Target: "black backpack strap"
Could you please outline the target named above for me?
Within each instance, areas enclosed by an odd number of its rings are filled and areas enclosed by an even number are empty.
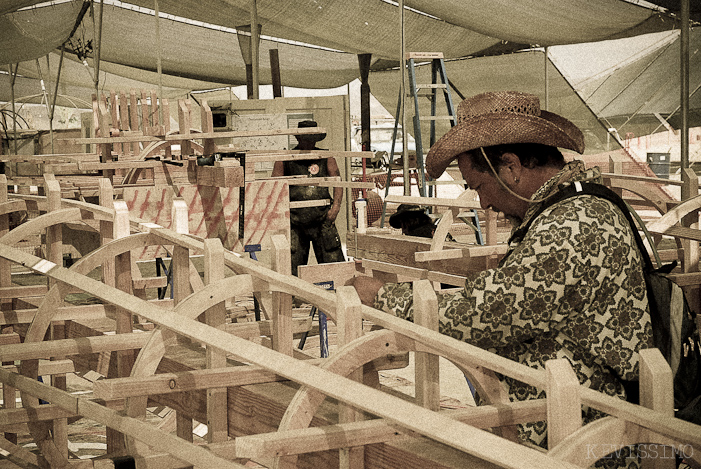
[[[601,184],[590,182],[582,182],[576,181],[576,182],[561,186],[559,190],[542,202],[526,223],[518,228],[512,235],[509,240],[509,244],[516,240],[521,241],[537,217],[544,211],[550,207],[566,199],[582,195],[590,195],[602,198],[611,202],[619,208],[628,221],[642,257],[645,268],[651,271],[655,269],[641,237],[636,224],[631,213],[631,209],[625,201],[617,194],[609,188]]]

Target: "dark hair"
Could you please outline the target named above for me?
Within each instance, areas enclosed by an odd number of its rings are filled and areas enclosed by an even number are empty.
[[[487,156],[496,170],[502,165],[502,155],[506,153],[512,153],[518,156],[522,166],[529,168],[553,166],[552,167],[561,168],[565,163],[564,157],[557,147],[535,143],[517,143],[513,144],[505,144],[483,147]],[[479,148],[466,152],[471,160],[472,168],[481,172],[489,172],[490,168],[481,152]]]

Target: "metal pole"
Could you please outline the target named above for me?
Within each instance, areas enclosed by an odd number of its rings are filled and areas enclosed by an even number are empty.
[[[46,89],[45,82],[43,78],[43,74],[40,66],[39,59],[36,59],[36,64],[41,86],[42,92],[42,100],[45,104],[49,121],[50,138],[53,148],[53,135],[52,116],[48,93]],[[48,55],[47,57],[47,66],[48,64]]]
[[[158,99],[161,104],[162,102],[162,73],[161,54],[160,23],[159,18],[160,16],[158,0],[154,0],[155,18],[155,27],[157,54],[157,71],[159,83],[158,84]],[[158,105],[159,119],[159,124],[164,125],[164,119],[162,106]],[[152,103],[152,105],[156,105],[159,103]],[[167,116],[168,120],[171,116]]]
[[[14,88],[18,67],[19,64],[17,62],[13,73],[12,64],[8,65],[10,70],[11,84],[11,98],[12,106],[13,128],[13,135],[14,137],[13,142],[14,154],[17,155],[17,141],[18,137],[17,132],[17,117],[16,112],[15,97]]]
[[[100,0],[98,14],[93,16],[93,22],[95,42],[94,57],[93,65],[95,70],[94,82],[95,86],[95,96],[99,97],[99,69],[100,65],[101,43],[103,12],[103,1]],[[95,27],[95,16],[97,16],[97,27]]]
[[[544,92],[545,96],[544,101],[544,110],[548,110],[549,102],[549,83],[548,60],[548,54],[549,50],[547,46],[544,49]]]
[[[258,25],[258,17],[256,0],[251,0],[251,47],[252,69],[253,91],[253,99],[259,99],[259,47],[260,33]]]
[[[58,91],[60,75],[62,70],[62,65],[64,57],[65,47],[65,43],[61,45],[61,53],[57,73],[53,96],[52,97],[52,101],[50,109],[50,117],[49,115],[50,123],[51,147],[51,154],[55,153],[54,144],[53,124],[52,124],[55,113],[56,102]],[[47,54],[47,67],[48,65],[48,60],[49,56]],[[50,75],[50,68],[49,70],[49,77]]]
[[[400,98],[402,117],[402,146],[403,176],[403,187],[405,196],[411,195],[408,154],[407,121],[405,101],[406,99],[406,62],[405,39],[405,27],[404,0],[399,1],[401,31],[400,35],[401,41],[401,50],[400,67],[401,75]]]
[[[680,98],[681,106],[681,168],[686,169],[689,165],[689,126],[688,122],[689,102],[689,34],[690,12],[690,0],[681,0],[681,18],[680,65],[681,94]]]

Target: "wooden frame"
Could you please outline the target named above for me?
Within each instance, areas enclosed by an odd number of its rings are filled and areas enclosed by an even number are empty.
[[[701,427],[671,417],[668,406],[669,375],[654,354],[648,359],[655,363],[641,377],[642,392],[652,408],[630,404],[556,377],[573,373],[566,363],[556,362],[547,370],[534,370],[438,333],[435,329],[435,295],[429,283],[417,284],[418,302],[431,328],[401,320],[359,304],[354,290],[343,287],[329,293],[287,273],[285,236],[274,235],[276,271],[205,240],[151,223],[130,216],[119,203],[112,208],[35,196],[13,206],[21,209],[29,204],[49,210],[45,215],[7,232],[0,240],[0,260],[26,267],[50,280],[50,287],[41,300],[22,344],[0,346],[0,360],[21,360],[20,373],[0,368],[0,382],[21,392],[24,407],[38,409],[39,398],[54,405],[47,417],[55,420],[76,414],[102,423],[111,429],[111,454],[127,454],[149,467],[168,463],[172,467],[209,464],[213,467],[242,467],[239,461],[246,458],[269,462],[270,447],[280,457],[279,467],[327,458],[333,450],[344,466],[373,465],[372,445],[381,444],[388,450],[406,440],[437,441],[468,459],[508,467],[581,467],[592,462],[581,458],[587,442],[617,434],[616,443],[647,442],[681,445],[701,445]],[[197,389],[202,389],[204,417],[215,430],[206,446],[191,443],[192,422],[200,413],[175,404],[178,425],[175,435],[138,420],[155,394],[128,393],[124,402],[111,390],[109,378],[95,387],[96,396],[105,402],[72,396],[59,388],[37,382],[38,357],[64,357],[74,352],[125,351],[114,385],[143,386],[147,381],[167,383],[157,373],[168,345],[185,339],[206,346],[211,368],[195,372]],[[441,355],[456,364],[494,404],[471,412],[435,411],[435,375],[430,366],[419,366],[417,403],[408,402],[359,381],[368,365],[380,363],[388,353],[418,352],[430,359]],[[278,432],[242,435],[231,432],[231,414],[224,423],[205,403],[221,401],[221,388],[229,392],[254,383],[280,384],[281,379],[301,384],[297,395],[288,402]],[[49,230],[68,220],[99,219],[112,224],[112,240],[68,268],[22,251],[10,245],[35,232]],[[90,314],[137,317],[154,324],[152,332],[132,332],[131,324],[117,321],[117,335],[87,341],[80,339],[42,340],[51,323],[56,323],[64,296],[77,288],[106,302]],[[331,358],[309,362],[290,350],[293,327],[288,311],[290,295],[302,298],[326,312],[339,328],[343,343]],[[174,303],[149,301],[130,294],[134,284],[131,266],[123,257],[134,249],[151,244],[172,246],[176,270]],[[232,296],[268,291],[275,298],[270,305],[272,349],[237,336],[238,324],[221,328],[221,306]],[[25,421],[41,455],[28,454],[12,442],[3,442],[4,449],[34,465],[43,458],[58,466],[66,462],[63,436],[25,413]],[[547,419],[556,437],[548,453],[535,450],[480,428],[512,426],[518,422]],[[503,403],[495,389],[494,371],[546,390],[546,402]],[[330,426],[307,428],[326,396],[339,401],[338,420]],[[581,403],[613,416],[583,427],[569,424],[581,405],[570,396],[578,395]],[[204,283],[193,277],[188,257],[195,253],[205,253],[207,264]],[[114,260],[114,285],[86,276],[89,272]],[[171,374],[167,382],[195,392],[186,374]],[[360,317],[386,329],[364,334],[358,329]],[[314,436],[320,431],[339,437],[321,441]],[[221,364],[222,351],[239,363]],[[364,422],[362,412],[381,418]],[[139,348],[130,371],[129,354]],[[234,274],[221,277],[224,264]],[[403,451],[404,458],[423,457]],[[3,416],[15,411],[9,408],[0,411]],[[204,316],[211,325],[196,320]],[[353,448],[366,448],[365,455]]]

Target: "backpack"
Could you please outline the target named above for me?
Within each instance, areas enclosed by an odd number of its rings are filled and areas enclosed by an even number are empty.
[[[644,264],[644,275],[647,288],[654,346],[659,349],[671,367],[673,375],[675,412],[676,417],[697,424],[701,424],[701,359],[699,337],[695,313],[690,309],[681,287],[667,276],[677,265],[677,261],[655,268],[639,233],[633,215],[650,240],[643,223],[633,209],[616,193],[604,185],[587,182],[575,182],[561,187],[559,191],[545,200],[526,224],[515,231],[510,240],[522,239],[537,216],[549,207],[567,198],[582,195],[593,195],[610,201],[620,209],[630,224]],[[639,403],[639,387],[638,382],[622,380],[629,402]],[[660,264],[654,244],[650,242],[658,264]]]

